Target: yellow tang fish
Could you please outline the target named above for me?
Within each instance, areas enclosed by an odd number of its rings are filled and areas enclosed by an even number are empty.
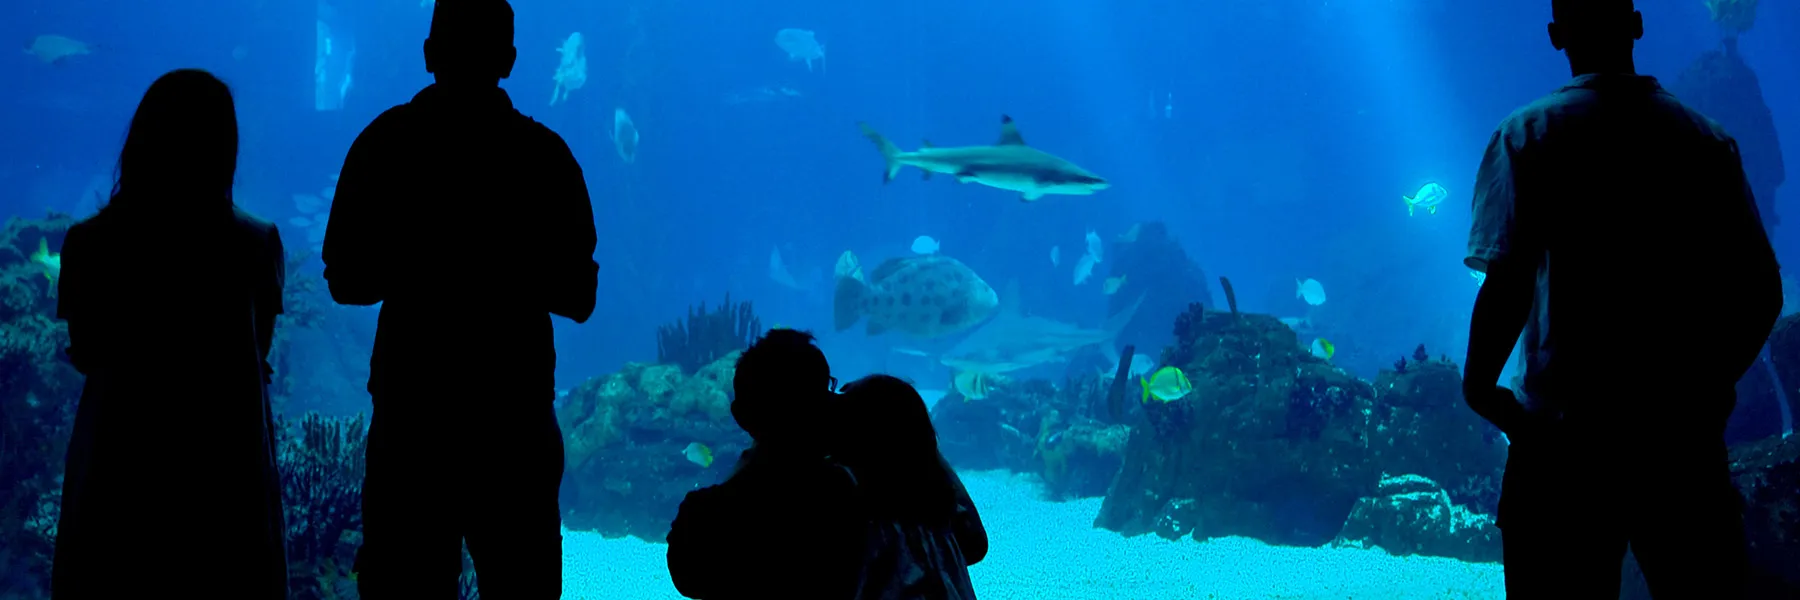
[[[1154,372],[1148,379],[1140,379],[1143,390],[1141,403],[1148,403],[1152,396],[1164,402],[1172,402],[1180,399],[1192,392],[1193,388],[1191,383],[1183,371],[1173,366],[1166,366]]]

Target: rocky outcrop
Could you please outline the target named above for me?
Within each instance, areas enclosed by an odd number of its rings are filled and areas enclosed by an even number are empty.
[[[969,399],[954,390],[934,406],[933,415],[941,452],[956,468],[973,470],[1004,469],[1041,476],[1047,495],[1055,499],[1104,496],[1119,469],[1130,430],[1126,425],[1104,423],[1093,418],[1095,395],[1105,393],[1102,377],[1071,380],[1060,389],[1043,380],[1016,381],[995,377],[984,399]]]
[[[1373,493],[1380,472],[1372,460],[1371,446],[1376,432],[1374,388],[1302,349],[1293,331],[1272,316],[1210,311],[1194,305],[1176,321],[1177,344],[1164,352],[1162,364],[1181,366],[1194,386],[1191,394],[1171,402],[1152,402],[1145,407],[1145,422],[1134,428],[1126,448],[1124,464],[1101,509],[1095,525],[1130,535],[1152,532],[1167,538],[1243,536],[1278,544],[1316,546],[1334,540],[1355,502]]]
[[[730,416],[730,388],[738,352],[733,352],[703,367],[694,375],[684,375],[679,365],[630,363],[615,374],[594,378],[571,390],[557,411],[565,436],[566,462],[562,505],[566,527],[593,530],[609,536],[633,535],[651,541],[663,541],[685,493],[722,480],[751,441]],[[702,465],[688,459],[684,450],[692,443],[705,444],[716,459],[711,465]]]
[[[1133,428],[1121,470],[1095,524],[1130,535],[1153,532],[1166,537],[1247,536],[1275,544],[1317,546],[1338,539],[1358,504],[1392,495],[1377,490],[1383,472],[1413,474],[1449,487],[1441,492],[1473,513],[1492,513],[1506,452],[1499,435],[1462,404],[1458,368],[1445,358],[1430,358],[1421,347],[1369,384],[1303,348],[1294,331],[1272,316],[1211,310],[1195,305],[1176,321],[1177,344],[1163,352],[1162,364],[1180,366],[1193,384],[1193,392],[1176,401],[1147,403],[1143,422]],[[1382,532],[1399,553],[1427,547],[1442,555],[1482,555],[1480,550],[1455,551],[1432,529],[1421,529],[1418,538],[1406,538],[1402,529]],[[1372,534],[1352,531],[1349,539]]]
[[[1342,546],[1379,547],[1394,555],[1417,555],[1450,557],[1470,562],[1501,562],[1502,551],[1500,534],[1490,513],[1471,512],[1466,506],[1453,502],[1451,496],[1436,482],[1426,477],[1409,475],[1382,476],[1375,495],[1357,501],[1334,544]]]

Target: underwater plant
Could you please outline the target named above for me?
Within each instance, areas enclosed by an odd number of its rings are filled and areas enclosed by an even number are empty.
[[[658,328],[658,363],[679,365],[684,373],[695,373],[702,367],[732,352],[745,349],[762,333],[761,322],[754,314],[751,303],[746,301],[733,304],[728,293],[723,303],[710,313],[703,302],[697,307],[690,307],[685,320],[678,320]]]
[[[0,231],[0,598],[47,596],[52,553],[59,514],[65,454],[83,379],[62,354],[68,343],[67,325],[55,319],[54,278],[31,257],[42,248],[60,249],[62,235],[75,220],[65,215],[49,214],[44,220],[11,218]]]
[[[283,417],[277,421],[279,463],[288,552],[290,594],[297,600],[353,598],[354,583],[349,573],[361,535],[360,513],[368,426],[363,416],[331,418],[308,412],[297,424]]]

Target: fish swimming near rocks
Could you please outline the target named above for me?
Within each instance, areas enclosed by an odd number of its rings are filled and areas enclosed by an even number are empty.
[[[789,55],[789,61],[804,61],[809,71],[813,71],[813,64],[815,60],[820,62],[820,71],[824,72],[825,54],[825,47],[817,41],[815,32],[808,30],[792,28],[778,30],[775,39],[775,44]]]
[[[891,182],[905,165],[922,169],[927,180],[935,172],[954,176],[959,182],[980,184],[999,189],[1020,192],[1022,201],[1031,202],[1050,194],[1069,195],[1089,195],[1109,187],[1107,180],[1064,159],[1027,145],[1021,136],[1011,117],[1002,115],[1001,136],[992,146],[935,147],[926,142],[918,151],[904,152],[865,123],[858,123],[864,135],[877,145],[885,161],[884,182]]]
[[[46,64],[57,65],[62,63],[73,57],[93,54],[95,49],[93,45],[60,35],[39,35],[24,47],[24,53],[33,57]]]
[[[1009,286],[1007,294],[1003,298],[1007,304],[992,319],[940,356],[941,364],[961,371],[994,374],[1002,374],[1042,365],[1066,361],[1075,351],[1088,346],[1112,343],[1134,316],[1146,296],[1140,295],[1133,304],[1109,318],[1100,329],[1090,329],[1041,317],[1023,314],[1017,307],[1016,286]]]
[[[61,253],[50,252],[46,238],[40,238],[38,249],[28,259],[44,274],[49,281],[51,290],[53,294],[60,277],[61,263]]]
[[[838,276],[834,298],[834,324],[837,331],[844,331],[866,317],[868,335],[877,335],[892,330],[923,338],[934,338],[965,330],[989,318],[1000,304],[995,291],[970,268],[956,259],[941,254],[921,255],[888,259],[865,276],[854,254],[847,251],[840,257],[836,271]]]

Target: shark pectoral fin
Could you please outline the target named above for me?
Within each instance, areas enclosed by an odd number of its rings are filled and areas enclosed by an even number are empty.
[[[1044,194],[1041,190],[1030,190],[1022,193],[1021,200],[1023,202],[1033,202],[1042,198]]]
[[[954,177],[961,183],[968,183],[977,180],[977,175],[973,171],[963,170],[954,174]]]

